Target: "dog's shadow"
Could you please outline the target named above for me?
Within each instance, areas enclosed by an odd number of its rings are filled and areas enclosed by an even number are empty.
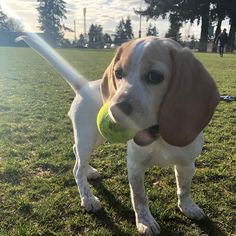
[[[106,210],[102,208],[103,209],[93,214],[99,223],[103,225],[116,235],[128,236],[129,235],[140,235],[136,232],[135,225],[135,218],[134,213],[131,207],[127,207],[120,201],[118,199],[113,193],[106,188],[102,181],[91,182],[91,183],[102,198],[122,220],[127,221],[133,226],[132,234],[125,232],[122,228],[118,226],[120,222],[115,222],[114,220]],[[206,218],[200,221],[192,220],[191,219],[190,224],[195,224],[199,227],[200,235],[217,236],[227,236],[227,234],[220,229],[217,224],[210,219],[211,218],[206,217]],[[161,227],[161,232],[160,236],[172,236],[177,235],[175,236],[185,235],[184,232],[177,232],[170,228],[165,226],[164,223]],[[186,224],[187,218],[185,222],[179,219],[179,224]],[[175,225],[178,221],[178,219],[175,219]],[[154,218],[158,219],[158,215]]]
[[[205,219],[199,221],[195,220],[187,220],[182,220],[179,218],[174,220],[173,224],[177,224],[181,225],[182,224],[189,225],[190,228],[192,224],[195,224],[199,229],[199,233],[197,234],[195,233],[191,235],[199,235],[216,236],[227,236],[227,233],[226,233],[219,228],[217,224],[210,219],[211,218],[206,217]],[[186,235],[186,232],[177,232],[172,229],[168,227],[169,228],[167,228],[164,223],[162,226],[161,224],[161,232],[160,236],[182,236]],[[170,221],[169,224],[170,226]],[[187,234],[190,235],[192,234]]]
[[[102,181],[92,181],[90,182],[96,190],[98,194],[98,195],[102,196],[103,201],[107,203],[109,206],[119,217],[120,218],[125,221],[129,221],[134,227],[133,228],[135,233],[135,226],[134,213],[132,209],[124,205],[112,192],[108,190]],[[122,228],[116,225],[120,223],[119,222],[115,222],[114,220],[107,211],[103,208],[101,210],[93,214],[95,216],[97,221],[115,233],[114,235],[120,235],[124,236],[133,235],[128,233],[121,229]]]
[[[227,234],[221,230],[215,222],[213,222],[210,218],[206,217],[205,219],[198,221],[193,221],[201,230],[202,231],[201,234],[204,234],[210,236],[227,236]]]

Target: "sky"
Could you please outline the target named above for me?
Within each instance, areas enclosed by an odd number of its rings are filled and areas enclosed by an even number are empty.
[[[86,28],[88,33],[89,28],[92,23],[95,24],[102,25],[104,33],[114,34],[117,26],[122,17],[125,19],[129,16],[131,20],[133,29],[134,37],[138,37],[139,25],[139,16],[134,13],[134,9],[145,8],[144,0],[64,0],[66,3],[67,15],[66,13],[67,18],[63,23],[68,27],[74,29],[74,20],[76,23],[76,37],[79,38],[79,34],[84,33],[83,9],[86,8]],[[0,0],[0,2],[3,2],[20,18],[21,22],[34,32],[40,32],[38,21],[38,13],[36,9],[38,5],[37,0]],[[142,17],[141,26],[142,36],[145,36],[147,28],[150,23],[157,28],[160,38],[164,37],[169,27],[169,23],[168,20],[159,19],[154,21],[152,20],[147,21],[145,17]],[[189,22],[183,25],[185,26],[181,29],[182,37],[185,38],[189,35],[193,35],[198,39],[200,35],[200,27],[195,23],[191,26]],[[75,33],[65,33],[65,38],[74,39]],[[227,22],[223,22],[223,26],[229,31],[229,27]]]

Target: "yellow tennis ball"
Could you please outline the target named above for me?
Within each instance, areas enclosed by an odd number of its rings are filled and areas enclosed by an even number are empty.
[[[133,138],[135,135],[134,131],[127,129],[126,129],[122,127],[114,121],[113,121],[108,112],[109,108],[109,103],[105,103],[101,108],[98,113],[97,118],[97,126],[99,131],[102,136],[110,142],[113,143],[125,143],[129,140]]]

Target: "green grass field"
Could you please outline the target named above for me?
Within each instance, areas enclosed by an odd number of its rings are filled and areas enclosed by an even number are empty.
[[[92,165],[97,168],[102,175],[102,179],[96,182],[91,183],[93,191],[101,200],[104,209],[95,214],[88,214],[80,206],[79,194],[72,173],[74,162],[74,157],[72,149],[73,141],[72,127],[67,114],[74,95],[70,87],[48,64],[30,49],[26,48],[0,48],[0,236],[17,235],[42,235],[46,236],[55,235],[65,236],[74,235],[137,235],[132,207],[130,199],[126,166],[126,145],[103,145],[93,152]],[[190,220],[181,214],[177,208],[177,202],[175,180],[172,168],[163,169],[156,167],[150,168],[146,174],[145,184],[151,211],[153,215],[162,228],[162,235],[235,235],[236,215],[235,175],[236,171],[235,164],[236,102],[229,103],[221,102],[218,107],[212,120],[205,131],[205,144],[203,152],[196,162],[196,173],[193,181],[192,194],[196,202],[202,207],[209,218],[200,222]],[[215,54],[196,54],[216,80],[221,94],[227,94],[236,95],[236,55],[227,54],[222,58]],[[92,80],[100,78],[113,55],[113,51],[59,50],[60,54],[82,73]]]

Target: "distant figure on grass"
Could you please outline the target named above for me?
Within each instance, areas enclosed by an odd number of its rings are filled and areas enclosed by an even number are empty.
[[[224,49],[226,42],[227,44],[228,36],[226,32],[226,29],[225,29],[217,36],[216,43],[219,47],[219,53],[221,57],[223,57]]]

